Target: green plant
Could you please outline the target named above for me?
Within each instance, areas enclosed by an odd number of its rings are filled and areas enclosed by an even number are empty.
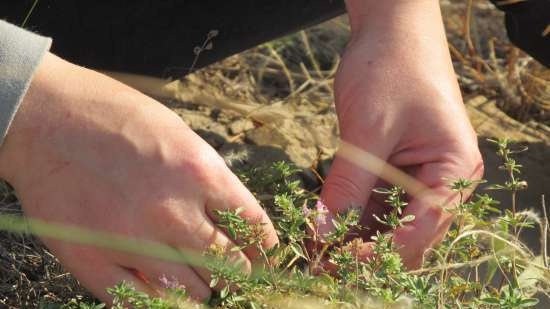
[[[487,189],[508,190],[511,194],[510,210],[502,211],[496,206],[500,203],[486,194],[473,194],[471,198],[465,198],[474,187],[484,182],[459,179],[450,181],[449,187],[459,195],[458,203],[448,210],[453,213],[456,219],[443,242],[426,254],[422,269],[408,270],[404,267],[390,232],[415,220],[414,216],[403,216],[403,210],[407,205],[405,191],[398,186],[374,189],[375,194],[383,194],[390,212],[375,219],[389,229],[387,233],[378,232],[371,238],[373,253],[369,259],[359,259],[359,250],[364,240],[356,236],[360,228],[360,212],[354,208],[331,219],[334,227],[331,232],[321,235],[319,226],[329,220],[328,209],[317,196],[303,189],[295,175],[299,170],[283,162],[241,171],[240,177],[264,204],[279,234],[280,244],[275,248],[264,251],[261,245],[264,236],[260,224],[251,224],[239,216],[240,210],[217,211],[217,222],[239,245],[235,248],[210,247],[204,254],[206,262],[204,266],[211,272],[210,287],[222,287],[204,306],[233,309],[325,307],[339,308],[529,308],[538,304],[534,292],[548,293],[550,288],[550,271],[545,253],[537,257],[517,239],[523,230],[541,226],[543,235],[548,233],[547,218],[541,218],[531,211],[519,211],[516,207],[516,193],[526,188],[526,182],[518,178],[521,167],[513,158],[514,153],[508,140],[495,140],[497,151],[504,161],[501,167],[510,178],[503,184],[490,185]],[[114,308],[183,308],[199,306],[190,302],[184,288],[165,280],[167,288],[163,298],[150,297],[124,282],[108,290],[114,297]],[[258,265],[249,276],[244,273],[241,265],[228,258],[227,250],[238,250],[252,246],[261,252]],[[88,305],[75,301],[62,308],[101,308],[101,305]]]

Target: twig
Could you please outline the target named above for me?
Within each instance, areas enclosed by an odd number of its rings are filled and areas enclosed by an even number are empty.
[[[24,27],[28,21],[39,1],[40,0],[35,0],[32,5],[26,16],[21,25],[21,27]]]
[[[497,1],[497,5],[510,5],[519,3],[527,1],[528,0],[500,0],[502,1]]]
[[[311,48],[307,34],[305,31],[300,31],[301,38],[305,48],[306,53],[318,77],[322,79],[326,77],[322,74],[322,73],[319,65],[317,61]]]
[[[519,54],[519,49],[516,47],[512,46],[507,58],[508,76],[508,81],[510,85],[514,84],[519,77],[518,78],[518,73],[517,66]]]
[[[467,4],[465,17],[464,24],[464,39],[467,45],[470,56],[471,56],[475,55],[476,51],[471,38],[471,18],[472,12],[473,0],[468,0]]]
[[[286,64],[282,58],[279,54],[272,46],[268,46],[268,49],[273,57],[275,58],[283,71],[288,81],[289,87],[290,92],[293,93],[296,91],[295,81],[294,80],[291,73]]]
[[[548,238],[549,226],[549,222],[545,201],[545,195],[543,194],[541,198],[541,204],[544,218],[543,219],[543,227],[541,232],[542,236],[541,244],[543,261],[543,265],[547,268],[549,268],[548,255]]]
[[[205,40],[202,45],[203,46],[196,46],[193,51],[195,55],[194,59],[191,65],[188,70],[188,74],[192,73],[197,63],[201,53],[205,50],[210,50],[213,48],[213,44],[212,39],[219,35],[219,31],[215,29],[214,30],[210,30]]]

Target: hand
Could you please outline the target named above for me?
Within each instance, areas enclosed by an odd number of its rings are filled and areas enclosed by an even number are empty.
[[[163,243],[174,247],[201,253],[213,243],[227,247],[233,246],[233,240],[215,225],[214,210],[245,208],[241,215],[251,221],[265,223],[265,247],[271,247],[279,240],[266,214],[251,194],[231,172],[213,149],[184,124],[177,115],[154,100],[101,74],[70,64],[48,53],[38,69],[28,92],[16,116],[4,145],[0,149],[0,175],[15,187],[26,215],[48,221],[119,234],[129,237]],[[151,293],[162,290],[159,280],[160,276],[175,277],[194,298],[203,299],[210,296],[209,275],[204,269],[104,249],[45,238],[44,242],[66,267],[93,293],[105,302],[111,300],[104,290],[124,280],[133,282],[138,289]],[[234,252],[234,258],[244,260],[247,269],[257,253],[251,250],[244,252]],[[136,278],[129,269],[137,270],[150,280],[151,284],[145,284]]]
[[[394,239],[407,267],[418,267],[426,250],[441,240],[451,224],[452,216],[441,208],[442,204],[449,206],[457,202],[457,196],[450,191],[448,179],[479,179],[482,175],[483,167],[476,136],[466,115],[448,51],[439,8],[438,1],[384,1],[348,0],[347,4],[352,28],[352,36],[336,76],[335,86],[336,104],[342,140],[372,154],[407,173],[431,189],[432,195],[420,197],[411,197],[404,215],[413,214],[417,219],[394,232]],[[367,235],[382,227],[371,215],[380,215],[388,209],[380,202],[380,198],[371,194],[373,188],[388,185],[377,176],[364,170],[337,154],[322,192],[322,198],[332,212],[340,212],[353,206],[363,207],[362,223],[369,229]],[[367,244],[361,254],[368,257],[371,253]]]

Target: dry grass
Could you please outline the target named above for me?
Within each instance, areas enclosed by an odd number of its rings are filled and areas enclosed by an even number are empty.
[[[461,85],[466,94],[481,94],[491,98],[496,98],[498,106],[510,116],[522,122],[534,120],[548,126],[550,122],[550,71],[517,48],[507,40],[503,20],[503,14],[495,9],[486,1],[475,1],[470,0],[444,5],[450,48]]]
[[[0,236],[0,308],[38,308],[41,302],[65,302],[72,298],[91,298],[88,294],[69,273],[63,270],[57,259],[34,237],[1,231]],[[21,215],[21,209],[11,187],[6,184],[0,184],[0,214]]]

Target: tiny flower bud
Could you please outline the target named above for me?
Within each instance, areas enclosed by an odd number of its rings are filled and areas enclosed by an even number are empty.
[[[320,200],[316,202],[316,212],[315,221],[317,225],[322,225],[326,224],[326,222],[327,216],[329,212],[328,209],[324,203]]]
[[[169,280],[165,275],[161,275],[163,276],[159,277],[159,281],[162,287],[166,289],[183,289],[185,288],[184,285],[179,284],[179,282],[177,278],[173,276]]]

